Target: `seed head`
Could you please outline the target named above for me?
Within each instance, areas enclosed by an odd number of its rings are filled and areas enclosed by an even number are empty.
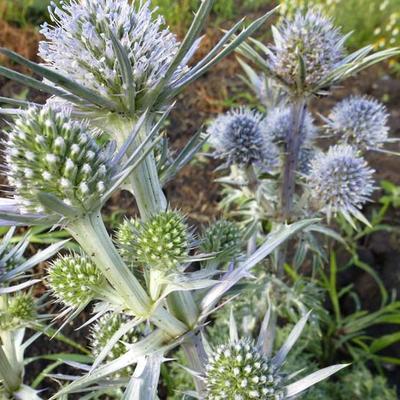
[[[311,195],[319,206],[321,211],[325,212],[329,218],[332,214],[343,213],[349,215],[353,214],[356,215],[358,210],[369,198],[374,189],[372,176],[374,172],[363,158],[359,156],[354,148],[348,145],[337,145],[330,148],[327,153],[317,154],[311,163],[311,171],[307,178],[310,192]]]
[[[289,87],[296,88],[301,74],[301,66],[299,60],[299,55],[304,63],[305,74],[303,83],[304,89],[312,91],[314,86],[318,83],[337,66],[342,59],[344,52],[342,36],[338,30],[334,27],[331,20],[324,17],[319,11],[309,10],[305,15],[299,10],[292,19],[286,19],[278,26],[274,35],[275,43],[271,50],[269,61],[269,65],[274,74],[284,81]]]
[[[36,304],[34,299],[30,293],[19,293],[10,298],[8,307],[6,311],[0,311],[0,330],[13,330],[26,325],[36,320],[37,313],[37,309]]]
[[[292,128],[292,111],[290,107],[286,106],[280,106],[270,110],[265,120],[265,124],[267,132],[273,142],[279,144],[285,144]],[[302,136],[305,140],[309,140],[315,137],[317,133],[317,129],[315,126],[311,113],[306,112],[302,129]]]
[[[362,150],[372,150],[380,148],[384,145],[388,138],[389,127],[388,126],[388,119],[389,115],[385,106],[376,100],[368,97],[354,96],[346,99],[337,104],[332,111],[329,117],[329,126],[336,134],[340,135],[344,142],[351,144]]]
[[[54,1],[50,7],[50,17],[53,25],[43,24],[41,31],[46,40],[41,42],[39,48],[39,55],[48,65],[86,87],[106,97],[125,109],[129,107],[122,76],[124,68],[118,61],[117,53],[112,41],[113,34],[128,54],[128,61],[133,72],[133,85],[135,92],[135,109],[139,107],[140,99],[159,83],[164,76],[178,50],[180,44],[169,30],[163,28],[165,22],[161,16],[155,17],[150,8],[150,2],[133,1],[131,5],[128,0],[72,0],[60,2],[57,6]],[[171,80],[176,80],[187,70],[184,65],[177,68]]]
[[[122,325],[130,321],[130,317],[124,314],[108,313],[98,319],[91,330],[90,343],[93,354],[96,358],[108,343],[116,332],[120,329]],[[128,350],[128,346],[137,342],[142,336],[141,332],[137,328],[133,328],[120,338],[120,339],[112,348],[106,357],[106,361],[112,361],[125,354]],[[116,377],[125,376],[131,376],[133,372],[133,367],[129,366],[121,371],[119,371]]]
[[[210,357],[206,370],[207,400],[250,400],[254,399],[265,400],[279,400],[284,399],[284,391],[282,388],[282,378],[277,372],[270,361],[263,356],[255,344],[252,339],[242,339],[233,343],[225,344],[216,348],[215,354]]]
[[[251,164],[255,164],[269,168],[275,167],[279,160],[279,152],[277,147],[268,138],[265,131],[264,117],[261,113],[244,108],[230,111],[227,113],[218,117],[209,128],[210,142],[215,148],[217,157],[226,159],[228,165],[233,164],[237,164],[243,166],[247,166]]]
[[[57,299],[68,306],[75,308],[79,307],[88,303],[96,296],[98,289],[104,286],[105,280],[101,273],[94,264],[87,256],[75,254],[64,256],[59,258],[50,265],[48,269],[48,283],[54,294]]]
[[[240,230],[236,224],[232,222],[224,220],[220,220],[209,226],[203,235],[201,247],[202,251],[206,253],[220,253],[216,255],[220,261],[229,261],[240,253],[241,245],[241,234]]]
[[[68,112],[62,112],[47,108],[40,110],[36,108],[30,108],[26,115],[18,117],[15,121],[5,144],[7,149],[6,162],[7,176],[15,191],[15,198],[19,200],[25,212],[43,212],[44,208],[37,196],[40,191],[52,194],[68,205],[83,211],[89,211],[98,206],[100,198],[108,184],[111,172],[110,156],[103,152],[92,135],[98,134],[89,128],[85,122],[72,121]]]
[[[180,213],[172,211],[167,211],[156,215],[146,222],[142,223],[136,221],[124,223],[119,230],[117,237],[123,256],[127,259],[132,261],[136,264],[165,271],[173,271],[188,257],[190,246],[190,233],[184,217]]]

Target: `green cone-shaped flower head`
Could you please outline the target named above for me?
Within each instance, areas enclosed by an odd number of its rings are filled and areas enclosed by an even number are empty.
[[[96,358],[108,343],[116,332],[120,329],[122,325],[130,321],[130,317],[123,314],[107,313],[100,318],[93,326],[91,332],[90,343],[93,354]],[[125,354],[128,350],[128,346],[137,342],[142,336],[140,331],[136,328],[133,328],[120,338],[120,339],[113,347],[107,356],[105,361],[112,361]],[[130,366],[121,371],[120,370],[120,375],[128,376],[133,373],[133,368]]]
[[[37,315],[37,307],[35,301],[33,297],[30,293],[20,293],[11,297],[8,301],[8,307],[5,311],[0,311],[0,330],[12,330],[26,325],[35,320]]]
[[[251,339],[242,339],[232,343],[222,345],[216,348],[215,354],[210,357],[206,370],[207,400],[249,400],[253,399],[264,400],[277,400],[284,399],[284,391],[282,388],[282,379],[275,370],[270,361],[263,356],[255,344]]]
[[[87,256],[71,254],[66,256],[61,257],[51,264],[48,270],[48,282],[56,298],[68,306],[76,308],[85,305],[93,299],[100,288],[104,286],[105,280],[102,274],[95,265]]]
[[[45,192],[55,196],[66,204],[84,211],[91,210],[99,205],[100,197],[105,191],[109,181],[111,169],[111,156],[100,148],[93,136],[99,133],[90,129],[86,123],[71,120],[70,112],[63,110],[56,110],[46,107],[41,110],[34,108],[29,109],[27,113],[17,118],[11,130],[8,134],[6,159],[9,182],[15,189],[15,197],[21,204],[25,212],[42,212],[44,208],[38,199],[38,192]]]
[[[123,256],[134,263],[168,272],[176,269],[188,256],[190,245],[190,235],[189,230],[184,218],[180,213],[173,211],[168,211],[157,214],[145,223],[140,223],[136,221],[125,222],[121,227],[117,235],[117,239],[120,245]]]
[[[207,253],[221,253],[217,255],[219,259],[228,261],[240,253],[240,249],[241,235],[239,227],[235,223],[224,220],[219,220],[210,226],[203,235],[202,245],[201,246],[203,251]]]

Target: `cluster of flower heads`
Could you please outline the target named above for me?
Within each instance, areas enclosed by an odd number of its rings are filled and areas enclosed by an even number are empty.
[[[155,17],[149,7],[149,1],[142,2],[134,1],[132,5],[128,0],[73,0],[61,1],[58,6],[53,2],[49,10],[53,26],[45,24],[40,31],[47,40],[40,43],[39,56],[51,67],[88,88],[106,97],[124,108],[128,107],[123,78],[123,66],[119,64],[116,48],[113,43],[113,35],[127,52],[133,75],[133,85],[136,95],[135,103],[140,103],[140,97],[159,82],[164,76],[179,48],[179,43],[171,32],[163,27],[164,21],[161,16]],[[178,78],[186,71],[183,65],[174,72],[173,80]]]
[[[259,165],[269,169],[275,167],[279,162],[279,149],[270,139],[266,133],[265,120],[263,114],[246,108],[240,108],[228,112],[216,118],[209,128],[210,142],[216,149],[215,155],[226,160],[227,165],[236,164],[243,166],[247,166],[253,164]]]
[[[357,96],[352,96],[342,101],[335,106],[329,116],[328,127],[335,133],[340,136],[343,141],[353,145],[361,150],[375,150],[380,148],[387,142],[389,133],[388,120],[389,115],[386,108],[383,104],[372,98]]]
[[[112,313],[107,313],[98,319],[91,329],[90,344],[94,357],[97,357],[104,348],[110,341],[116,332],[125,324],[131,321],[130,317],[124,314]],[[139,341],[142,336],[141,332],[137,327],[132,328],[120,338],[118,342],[114,345],[106,357],[106,361],[113,361],[126,353],[131,345]],[[129,377],[134,373],[134,366],[128,366],[114,375],[117,378],[124,376]]]
[[[77,308],[90,302],[105,284],[105,278],[92,261],[86,255],[71,254],[60,257],[51,264],[48,269],[48,283],[55,297],[60,301],[70,307]]]
[[[96,141],[97,132],[90,129],[87,123],[72,120],[68,111],[54,110],[46,106],[41,110],[37,108],[30,108],[24,115],[17,117],[11,129],[7,134],[5,145],[6,149],[6,168],[9,181],[14,188],[15,198],[21,205],[22,210],[26,212],[40,213],[45,211],[37,195],[42,192],[48,193],[56,197],[67,205],[80,210],[90,210],[98,204],[108,185],[112,168],[111,163],[111,155],[102,150]]]
[[[302,78],[302,71],[304,68],[304,82],[301,81],[302,89],[313,91],[313,88],[325,77],[340,64],[344,54],[343,37],[340,33],[333,25],[331,20],[324,17],[319,11],[311,10],[306,13],[297,12],[293,18],[284,19],[274,32],[274,46],[271,46],[269,54],[269,67],[278,78],[291,88],[297,88],[299,82]]]
[[[252,399],[269,400],[281,400],[285,398],[285,393],[282,387],[282,378],[271,363],[260,351],[253,340],[246,338],[230,343],[221,345],[216,348],[213,355],[209,357],[208,365],[206,366],[207,400],[248,400]]]
[[[307,181],[310,193],[318,209],[326,213],[328,217],[340,213],[346,216],[358,216],[360,207],[368,200],[374,189],[373,175],[374,170],[370,168],[364,158],[360,156],[356,149],[352,146],[343,144],[332,146],[327,153],[323,153],[317,154],[311,163],[310,173],[307,177]]]
[[[152,268],[167,272],[171,272],[176,271],[177,267],[186,260],[189,254],[191,238],[191,234],[184,217],[179,212],[171,211],[167,211],[156,215],[146,222],[142,222],[137,220],[125,221],[120,227],[117,232],[117,241],[119,245],[121,253],[126,260],[134,264]]]

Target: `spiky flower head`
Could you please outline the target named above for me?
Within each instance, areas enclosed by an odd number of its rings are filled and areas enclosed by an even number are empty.
[[[343,41],[343,37],[340,33],[333,25],[331,20],[325,17],[318,10],[309,10],[305,15],[299,10],[292,19],[284,19],[274,32],[274,46],[270,48],[269,66],[275,75],[285,82],[285,84],[295,90],[304,90],[313,92],[313,88],[339,64],[343,57],[344,52]],[[304,78],[301,65],[300,58],[304,66]],[[298,86],[300,80],[302,80],[300,89]]]
[[[292,109],[288,106],[280,106],[270,109],[265,120],[266,132],[273,142],[279,144],[285,144],[293,128]],[[317,129],[314,124],[314,121],[310,112],[306,112],[302,128],[301,136],[304,138],[304,141],[309,140],[315,137],[317,133]]]
[[[34,299],[31,293],[19,293],[9,298],[8,302],[8,306],[6,310],[0,311],[0,329],[5,330],[12,330],[26,325],[36,320],[37,312],[37,307]]]
[[[328,124],[329,128],[342,138],[344,142],[351,144],[362,150],[372,150],[380,148],[384,145],[388,138],[389,129],[388,124],[388,119],[389,115],[385,106],[377,100],[364,96],[352,96],[338,103],[333,109],[330,115]]]
[[[300,149],[298,162],[297,167],[297,169],[300,173],[304,175],[308,175],[310,173],[312,160],[314,159],[318,151],[318,149],[316,149],[310,146],[311,147],[304,147],[304,146]]]
[[[279,153],[277,147],[270,141],[265,133],[264,117],[262,113],[245,108],[239,108],[228,112],[218,117],[209,128],[210,142],[216,149],[215,155],[226,160],[227,165],[236,164],[243,166],[254,164],[268,168],[272,168],[277,165],[279,158]]]
[[[219,220],[209,226],[207,230],[204,232],[201,243],[201,249],[206,253],[218,253],[217,258],[222,261],[228,261],[235,257],[240,253],[241,247],[241,233],[239,228],[235,223],[225,220]]]
[[[133,1],[131,5],[128,0],[71,0],[61,1],[58,5],[53,2],[50,8],[50,15],[53,25],[44,24],[41,31],[46,40],[41,42],[39,48],[39,55],[48,65],[79,83],[117,104],[120,109],[132,109],[130,102],[134,102],[134,109],[140,108],[143,98],[164,76],[179,48],[179,43],[171,32],[163,27],[165,22],[161,16],[155,17],[150,8],[150,2]],[[134,89],[134,100],[126,96],[126,85],[123,80],[124,66],[120,64],[117,51],[113,41],[113,35],[127,53],[128,63],[133,73],[131,85]],[[186,71],[184,65],[175,71],[172,80],[176,80]]]
[[[374,189],[373,178],[372,178],[374,171],[368,165],[364,158],[358,155],[357,150],[348,145],[335,145],[330,148],[327,153],[317,154],[311,163],[311,171],[307,178],[308,183],[311,196],[315,200],[318,207],[330,217],[333,214],[341,213],[346,216],[351,215],[357,216],[361,207],[369,198]]]
[[[165,211],[154,216],[146,222],[133,221],[125,222],[119,230],[117,237],[122,253],[126,259],[143,266],[160,270],[160,271],[171,272],[175,270],[188,256],[190,248],[190,233],[184,217],[179,212],[173,211]]]
[[[130,317],[124,314],[108,313],[98,319],[91,329],[90,343],[93,355],[97,357],[114,335],[122,326],[130,321]],[[137,342],[141,338],[142,334],[138,328],[134,327],[124,334],[112,348],[106,357],[106,361],[112,361],[125,354],[128,350],[128,346]],[[133,367],[130,366],[118,372],[118,375],[131,376],[133,372]]]
[[[48,283],[56,298],[66,305],[71,307],[76,308],[86,305],[96,296],[105,283],[104,277],[93,262],[86,255],[71,254],[69,255],[61,256],[51,264],[48,269]]]
[[[25,115],[17,117],[7,137],[5,145],[7,149],[6,158],[6,166],[8,179],[15,191],[15,198],[21,203],[23,212],[41,213],[45,208],[38,198],[38,193],[45,192],[56,197],[67,205],[81,211],[89,211],[99,206],[101,196],[106,190],[111,175],[111,156],[98,145],[94,136],[98,133],[90,129],[86,123],[72,120],[68,111],[55,110],[46,107],[41,110],[37,108],[30,108]]]
[[[206,368],[207,400],[249,400],[253,399],[266,400],[279,400],[284,399],[284,391],[282,387],[282,378],[276,370],[273,365],[258,349],[253,340],[245,338],[232,343],[221,345],[215,349],[215,354],[210,357]]]

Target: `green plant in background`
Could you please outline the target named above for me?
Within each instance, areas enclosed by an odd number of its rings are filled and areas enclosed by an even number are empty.
[[[47,9],[50,4],[50,0],[0,0],[0,20],[4,20],[11,23],[16,24],[21,27],[25,27],[29,25],[38,25],[47,20],[48,16]]]

